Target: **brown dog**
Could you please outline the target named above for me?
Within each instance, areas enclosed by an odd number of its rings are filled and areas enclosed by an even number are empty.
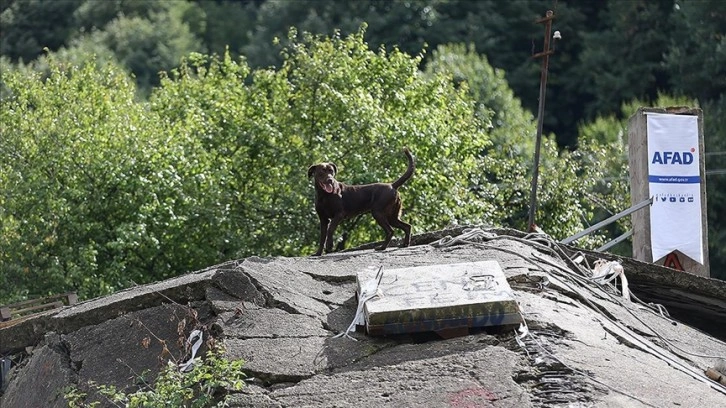
[[[401,206],[401,200],[397,189],[407,181],[414,173],[414,159],[409,150],[405,147],[404,152],[408,159],[408,167],[405,173],[397,180],[392,183],[378,183],[362,185],[347,185],[336,180],[337,166],[332,163],[322,163],[310,166],[308,170],[308,177],[313,177],[316,191],[315,208],[320,220],[320,238],[318,250],[314,255],[321,255],[324,247],[326,252],[331,252],[333,244],[333,234],[336,228],[343,220],[363,213],[370,212],[379,225],[384,229],[386,236],[382,245],[376,250],[385,250],[393,237],[393,227],[399,228],[405,232],[405,237],[401,247],[410,246],[411,225],[400,220]]]

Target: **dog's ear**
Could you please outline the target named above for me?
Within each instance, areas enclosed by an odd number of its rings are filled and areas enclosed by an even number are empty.
[[[335,164],[331,162],[332,163],[328,163],[333,167],[334,173],[334,175],[337,175],[338,170],[336,165]]]
[[[308,170],[308,178],[312,177],[315,170],[317,166],[318,165],[311,165]]]

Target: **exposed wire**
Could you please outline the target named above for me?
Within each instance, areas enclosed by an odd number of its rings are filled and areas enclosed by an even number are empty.
[[[458,237],[446,237],[430,245],[437,247],[444,247],[464,243],[479,247],[501,251],[515,255],[534,265],[558,285],[576,295],[578,299],[628,336],[630,341],[640,349],[664,361],[672,367],[682,372],[720,392],[726,395],[726,386],[711,381],[694,368],[670,356],[666,355],[665,350],[669,351],[679,357],[684,358],[673,352],[673,348],[690,355],[715,359],[720,357],[688,352],[675,345],[633,312],[632,308],[624,304],[622,298],[609,291],[613,288],[610,284],[602,285],[590,279],[591,272],[575,261],[579,257],[586,259],[581,254],[567,255],[561,245],[545,234],[529,234],[522,238],[507,236],[501,236],[476,228],[466,230]],[[598,298],[607,299],[621,306],[665,343],[666,347],[662,348],[643,339],[629,327],[604,311],[602,306],[597,305],[580,291],[585,289]],[[564,265],[569,265],[569,268],[565,267],[540,256],[533,255],[537,262],[519,252],[481,242],[503,239],[516,241],[536,248],[559,259]],[[656,315],[673,322],[663,311],[663,307],[643,303],[642,305]],[[543,263],[555,268],[548,271],[543,268]]]

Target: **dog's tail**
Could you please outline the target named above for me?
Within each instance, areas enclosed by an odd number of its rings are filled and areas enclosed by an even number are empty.
[[[405,173],[398,179],[391,184],[395,190],[405,183],[414,173],[415,168],[414,159],[411,153],[408,148],[404,148],[404,153],[408,159],[408,167]]]

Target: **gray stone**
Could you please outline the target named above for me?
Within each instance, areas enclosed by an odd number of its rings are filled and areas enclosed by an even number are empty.
[[[44,339],[45,344],[35,349],[29,357],[26,364],[17,367],[10,371],[11,379],[6,390],[0,399],[0,407],[35,407],[60,408],[68,406],[64,397],[64,389],[75,382],[75,378],[67,351],[63,348],[58,335],[52,334]]]
[[[388,365],[384,364],[362,370],[352,370],[325,376],[317,376],[303,381],[295,386],[271,392],[272,398],[287,407],[343,407],[378,406],[413,407],[417,406],[482,407],[531,407],[530,398],[525,389],[514,381],[510,373],[514,371],[522,357],[517,354],[500,348],[481,346],[478,350],[465,353],[453,353],[440,357],[419,357],[413,360]]]
[[[283,337],[300,338],[317,336],[322,337],[330,336],[330,332],[324,329],[321,320],[304,315],[289,313],[279,309],[259,308],[261,309],[248,309],[241,313],[228,312],[220,314],[220,318],[224,323],[224,333],[227,338],[247,339],[252,338],[276,338]]]
[[[78,367],[77,373],[80,384],[90,379],[101,384],[106,384],[133,390],[134,383],[140,378],[154,379],[165,360],[181,361],[186,355],[182,344],[186,339],[185,333],[198,324],[197,319],[189,313],[189,308],[174,304],[168,304],[130,313],[93,326],[87,326],[62,337],[70,352],[71,361]]]
[[[517,231],[491,230],[500,236],[443,248],[426,245],[383,251],[355,250],[314,257],[284,258],[252,258],[228,263],[163,282],[141,286],[49,313],[0,330],[0,353],[19,355],[24,362],[13,368],[0,404],[3,408],[62,407],[63,387],[94,381],[134,391],[141,377],[151,380],[163,364],[188,358],[184,342],[192,329],[201,328],[206,338],[225,343],[228,358],[243,358],[248,380],[244,390],[230,394],[231,407],[323,407],[382,406],[517,407],[726,406],[726,389],[705,378],[704,371],[726,355],[726,343],[703,331],[717,333],[722,301],[726,301],[726,283],[683,274],[628,259],[621,259],[634,293],[647,299],[660,299],[675,307],[687,304],[691,313],[675,321],[643,303],[625,301],[616,289],[589,283],[587,273],[560,256],[580,250],[556,244],[528,241]],[[398,268],[480,261],[495,260],[500,264],[530,332],[518,339],[521,332],[473,329],[468,335],[444,340],[431,333],[371,337],[359,332],[349,334],[355,339],[333,337],[346,329],[355,315],[355,272],[370,267]],[[596,257],[615,259],[611,255],[584,252],[589,263]],[[688,324],[705,324],[699,331]],[[439,239],[447,233],[431,234]],[[29,355],[24,347],[35,347]]]

